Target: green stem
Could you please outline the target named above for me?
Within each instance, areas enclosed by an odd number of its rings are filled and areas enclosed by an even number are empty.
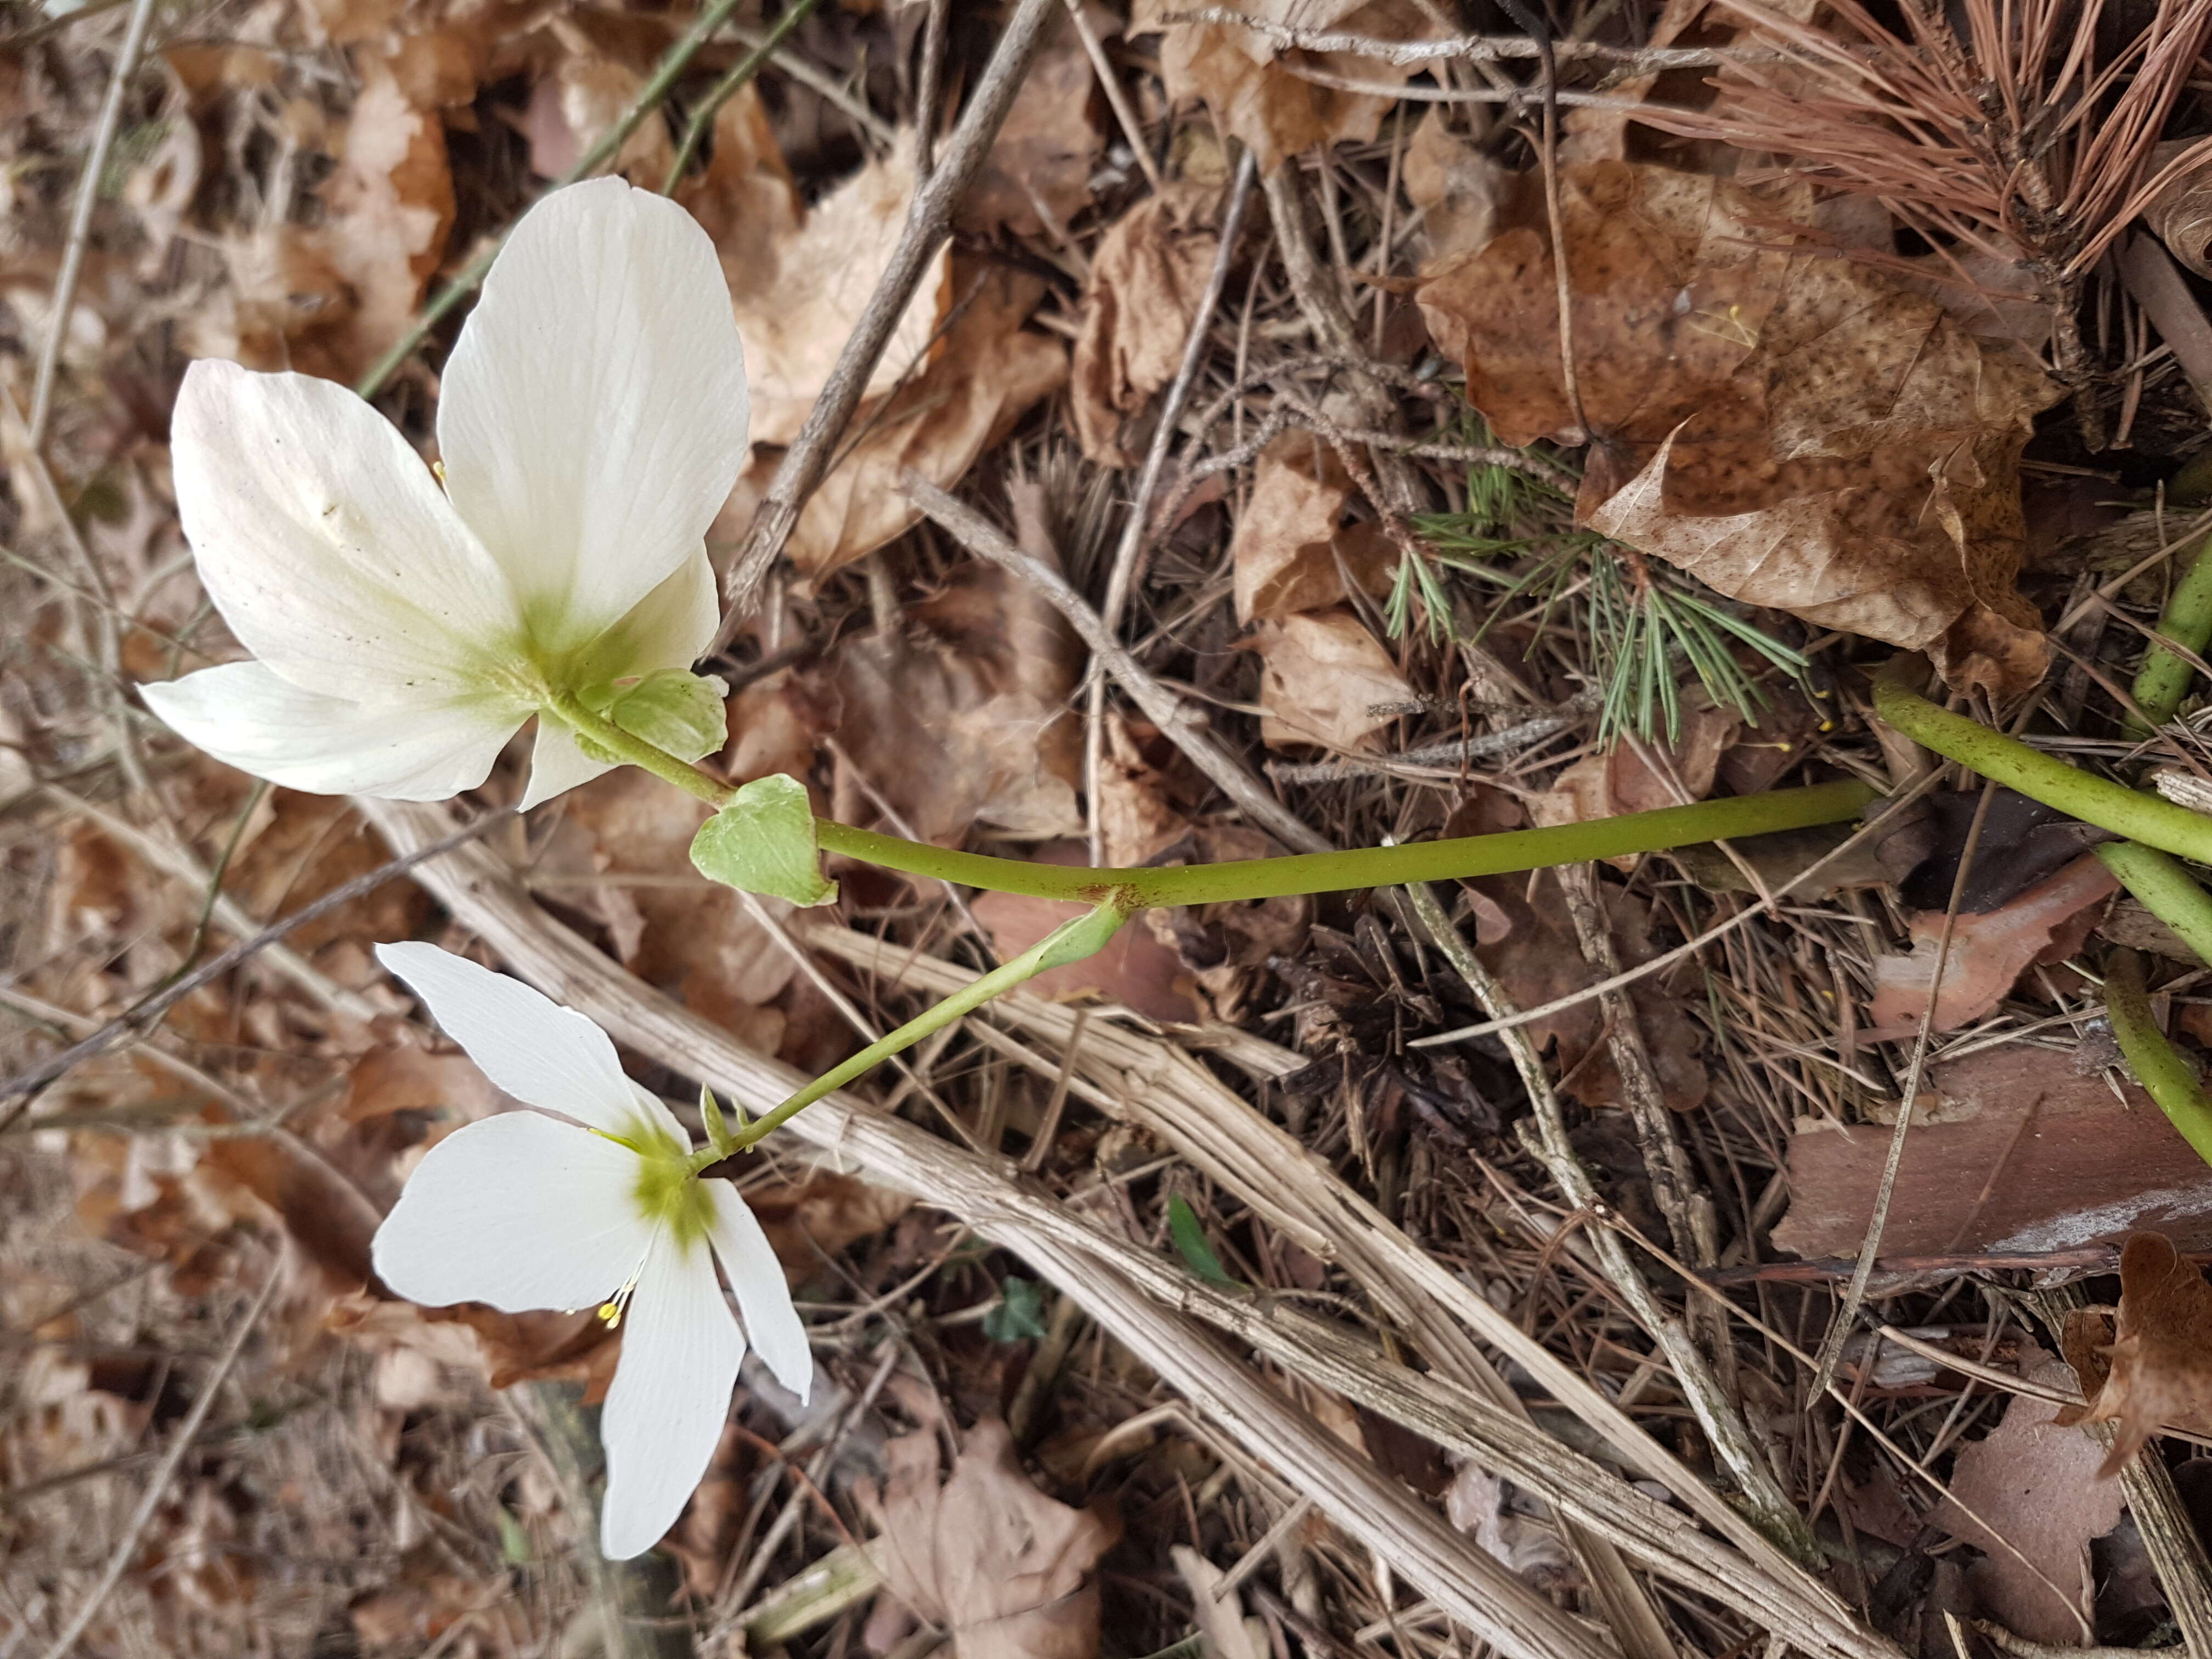
[[[1111,902],[1101,902],[1085,915],[1067,922],[1027,951],[975,981],[819,1078],[732,1137],[732,1151],[746,1149],[817,1101],[897,1053],[1044,970],[1087,958],[1103,947],[1127,919],[1128,912]]]
[[[2146,991],[2142,958],[2131,951],[2117,951],[2109,960],[2105,987],[2107,1012],[2113,1035],[2136,1079],[2201,1157],[2212,1164],[2212,1102],[2208,1100],[2189,1061],[2174,1049],[2154,1022]]]
[[[1847,820],[1857,817],[1875,793],[1862,782],[1846,781],[1542,829],[1404,845],[1169,868],[1060,867],[943,849],[855,829],[827,819],[817,822],[821,848],[906,872],[994,890],[1093,903],[1109,900],[1131,909],[1373,888],[1524,871]]]
[[[2212,965],[2212,897],[2179,860],[2153,848],[2128,842],[2102,844],[2094,849],[2097,856],[2137,900],[2166,924],[2203,962]]]
[[[727,804],[737,792],[730,786],[586,708],[572,692],[552,692],[540,716],[556,718],[579,735],[622,760],[642,769],[718,809]]]
[[[2179,653],[2153,642],[2140,665],[2132,688],[2132,697],[2145,718],[2142,722],[2130,717],[2129,728],[2135,736],[2147,735],[2150,727],[2162,724],[2174,715],[2196,672],[2192,659],[2201,661],[2208,644],[2212,644],[2212,537],[2208,537],[2198,548],[2160,614],[2156,634],[2182,647]]]
[[[1881,719],[1911,738],[1978,773],[2075,817],[2140,843],[2201,863],[2212,863],[2212,817],[2106,780],[1930,702],[1904,684],[1905,659],[1899,658],[1880,672],[1875,680],[1875,708]]]
[[[818,0],[792,0],[764,39],[714,85],[690,116],[659,193],[671,194],[723,104],[752,78],[784,40],[814,11]]]

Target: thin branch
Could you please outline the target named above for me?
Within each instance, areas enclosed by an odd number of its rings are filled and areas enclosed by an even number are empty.
[[[40,343],[27,428],[29,450],[41,450],[51,414],[60,355],[90,237],[91,222],[130,83],[142,57],[154,9],[153,0],[135,0],[122,46],[112,70],[93,141],[83,163],[61,268],[56,283],[45,337]]]
[[[1042,40],[1056,0],[1021,0],[927,184],[916,190],[897,243],[872,295],[795,439],[782,459],[723,580],[726,613],[707,656],[726,647],[753,603],[760,584],[793,532],[801,509],[830,467],[836,442],[858,406],[876,367],[924,274],[947,238],[952,211],[981,167]]]
[[[971,553],[1016,574],[1062,613],[1110,675],[1120,682],[1144,714],[1256,823],[1297,852],[1333,852],[1333,847],[1267,793],[1253,775],[1212,737],[1203,721],[1129,655],[1097,614],[1060,573],[1021,550],[975,510],[909,470],[902,477],[902,488],[927,517]]]
[[[1320,53],[1339,53],[1363,57],[1399,66],[1424,65],[1448,62],[1494,62],[1538,58],[1540,49],[1535,40],[1518,37],[1458,36],[1443,40],[1397,41],[1296,27],[1223,7],[1206,7],[1164,14],[1162,21],[1169,24],[1205,24],[1244,28],[1273,40],[1279,46]],[[1667,69],[1714,67],[1741,59],[1745,54],[1708,48],[1629,47],[1589,41],[1562,41],[1556,48],[1561,60],[1595,60],[1621,65],[1625,73],[1638,76]]]

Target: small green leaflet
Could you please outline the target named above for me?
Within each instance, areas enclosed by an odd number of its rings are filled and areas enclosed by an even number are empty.
[[[1179,1194],[1169,1199],[1168,1215],[1170,1237],[1177,1250],[1191,1270],[1203,1279],[1224,1288],[1243,1289],[1243,1283],[1227,1273],[1207,1239],[1205,1230],[1193,1206]]]
[[[1000,1344],[1043,1338],[1048,1332],[1038,1285],[1019,1275],[1010,1275],[1004,1283],[1000,1302],[986,1313],[981,1323],[984,1335],[992,1342]]]
[[[835,902],[838,885],[822,876],[815,820],[805,787],[788,775],[773,775],[742,787],[730,802],[699,830],[690,851],[694,866],[712,879],[745,891],[782,898],[805,908]]]
[[[728,739],[723,703],[727,690],[721,679],[673,669],[661,671],[628,685],[617,684],[586,690],[580,697],[585,706],[627,732],[688,763],[720,750]],[[611,761],[615,757],[581,736],[578,742],[592,758]]]

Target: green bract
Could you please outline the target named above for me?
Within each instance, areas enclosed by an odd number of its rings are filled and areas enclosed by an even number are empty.
[[[688,763],[720,749],[727,739],[722,702],[728,689],[720,678],[665,668],[630,683],[600,685],[582,692],[579,699],[586,708],[631,734]],[[576,743],[590,758],[611,764],[618,758],[580,732]]]
[[[712,879],[748,892],[782,898],[805,908],[830,903],[837,897],[837,884],[822,875],[814,816],[804,786],[787,775],[775,775],[745,784],[716,815],[700,828],[690,850],[694,866]]]

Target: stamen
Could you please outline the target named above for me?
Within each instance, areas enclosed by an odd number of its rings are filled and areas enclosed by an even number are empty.
[[[642,1267],[641,1262],[640,1268],[631,1275],[607,1302],[604,1303],[597,1311],[597,1317],[606,1323],[611,1330],[618,1329],[629,1301],[635,1290]]]

